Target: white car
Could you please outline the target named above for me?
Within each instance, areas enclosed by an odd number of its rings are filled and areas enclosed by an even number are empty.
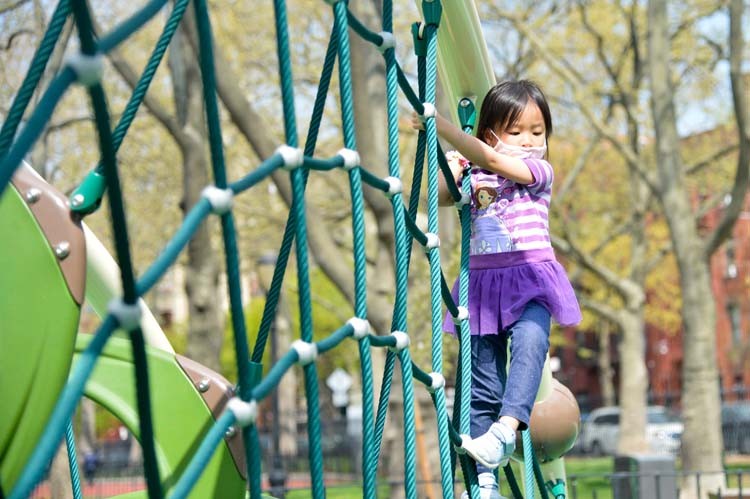
[[[593,410],[584,425],[580,438],[583,452],[598,455],[616,455],[619,435],[620,408],[612,406]],[[660,406],[648,406],[647,411],[646,439],[652,452],[677,454],[680,448],[683,425],[679,419],[664,407]]]

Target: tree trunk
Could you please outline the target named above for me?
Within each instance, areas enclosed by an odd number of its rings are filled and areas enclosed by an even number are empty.
[[[684,326],[683,348],[684,352],[682,379],[684,433],[682,441],[682,462],[684,470],[708,473],[722,469],[722,453],[723,445],[719,414],[720,409],[719,380],[716,362],[715,307],[711,289],[707,255],[696,228],[683,177],[681,160],[679,155],[673,90],[668,69],[671,64],[666,0],[651,0],[648,5],[651,106],[655,131],[661,195],[665,216],[668,222],[679,270],[683,304],[682,311]],[[725,486],[724,474],[703,474],[700,487],[703,496]],[[698,497],[694,477],[686,477],[682,482],[681,497],[685,499]]]
[[[622,330],[622,341],[620,347],[620,375],[619,379],[620,389],[620,430],[617,449],[619,454],[641,453],[647,450],[645,434],[646,420],[646,406],[648,379],[644,358],[645,347],[644,334],[645,326],[641,307],[641,313],[626,314],[621,322]]]
[[[598,345],[597,364],[599,372],[599,381],[602,393],[602,406],[612,406],[616,404],[616,399],[613,379],[614,377],[614,370],[612,366],[611,355],[611,340],[612,336],[611,325],[608,321],[603,321],[603,325],[598,334]]]
[[[645,359],[646,347],[645,334],[646,326],[645,322],[646,266],[647,242],[645,234],[644,212],[649,202],[649,193],[647,185],[634,171],[630,176],[633,226],[630,232],[631,238],[631,264],[630,281],[635,285],[626,298],[625,308],[621,316],[622,340],[620,347],[621,368],[620,377],[620,432],[618,440],[618,452],[622,454],[640,453],[648,450],[646,439],[648,392],[649,381]],[[630,127],[631,148],[638,149],[638,128],[633,123]]]
[[[220,370],[220,354],[223,342],[223,314],[221,308],[223,301],[216,298],[220,295],[219,263],[211,241],[211,227],[215,222],[209,218],[199,228],[187,246],[186,290],[189,310],[187,347],[186,356],[216,371]],[[201,79],[196,55],[185,40],[182,27],[176,32],[170,48],[169,64],[174,90],[174,98],[178,121],[184,133],[178,142],[183,158],[183,198],[180,206],[186,214],[201,198],[201,190],[211,183],[209,180]],[[188,9],[183,23],[193,22],[192,10]]]

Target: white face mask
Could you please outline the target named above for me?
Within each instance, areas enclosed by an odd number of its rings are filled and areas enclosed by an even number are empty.
[[[506,144],[500,140],[500,139],[491,128],[490,131],[497,140],[497,141],[493,149],[499,153],[521,159],[542,159],[545,157],[547,149],[546,138],[544,146],[532,147],[525,147]]]

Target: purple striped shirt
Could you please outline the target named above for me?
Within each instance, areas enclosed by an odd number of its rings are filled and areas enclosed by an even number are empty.
[[[472,193],[472,205],[471,210],[472,228],[470,254],[474,255],[549,248],[551,247],[548,216],[554,172],[551,165],[547,161],[538,159],[523,159],[534,177],[534,181],[527,185],[515,183],[492,172],[473,166],[471,175]],[[449,156],[450,160],[467,161],[454,153]]]

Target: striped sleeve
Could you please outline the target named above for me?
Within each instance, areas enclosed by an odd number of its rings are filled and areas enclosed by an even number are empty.
[[[545,160],[535,159],[523,159],[524,163],[528,166],[534,178],[534,181],[526,186],[529,191],[538,193],[551,189],[554,177],[554,173],[551,164]]]

